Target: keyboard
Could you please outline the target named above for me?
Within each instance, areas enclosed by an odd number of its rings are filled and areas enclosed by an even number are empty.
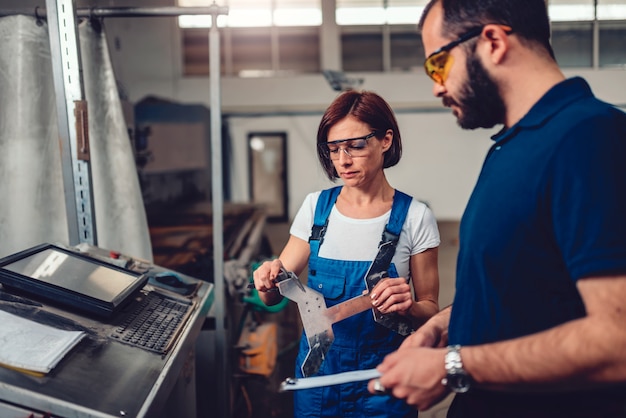
[[[167,352],[178,333],[185,323],[190,314],[193,303],[187,300],[178,299],[159,293],[151,291],[130,306],[127,314],[122,316],[116,323],[110,337],[123,343],[131,345],[150,351],[162,354]]]

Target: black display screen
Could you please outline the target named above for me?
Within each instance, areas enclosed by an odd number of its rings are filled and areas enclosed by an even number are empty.
[[[94,311],[109,316],[125,298],[144,285],[147,279],[142,274],[125,269],[79,253],[49,244],[45,244],[16,254],[0,260],[0,281],[5,285],[16,287],[26,292],[71,305],[83,310]]]

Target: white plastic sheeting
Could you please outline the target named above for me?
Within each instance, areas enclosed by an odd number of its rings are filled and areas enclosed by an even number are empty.
[[[79,24],[79,36],[85,95],[88,106],[89,130],[91,157],[91,168],[98,246],[119,251],[126,254],[152,261],[152,254],[148,226],[133,153],[111,62],[104,30],[99,22],[86,20]]]
[[[0,18],[0,93],[0,256],[5,256],[44,242],[69,244],[63,187],[55,95],[47,25],[32,17],[16,15]],[[93,190],[98,246],[136,257],[152,261],[150,238],[133,155],[103,31],[84,21],[80,26],[79,33],[85,94],[88,105]]]
[[[68,242],[68,237],[58,137],[58,131],[48,33],[45,26],[37,26],[34,18],[22,16],[9,16],[0,19],[0,109],[0,215],[0,256],[5,256],[43,242]]]

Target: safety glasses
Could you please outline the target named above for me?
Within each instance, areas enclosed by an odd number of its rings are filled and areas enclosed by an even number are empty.
[[[460,44],[480,35],[486,25],[470,30],[455,40],[438,49],[427,57],[424,63],[424,67],[427,75],[437,83],[443,85],[447,77],[453,62],[453,58],[450,54],[449,51]],[[497,25],[504,29],[507,34],[511,34],[512,30],[509,26],[501,25]]]
[[[361,137],[337,140],[319,144],[320,148],[329,156],[331,160],[338,160],[340,157],[340,152],[343,152],[351,158],[360,157],[364,156],[368,154],[367,146],[368,140],[376,135],[376,131],[372,131],[371,133]]]

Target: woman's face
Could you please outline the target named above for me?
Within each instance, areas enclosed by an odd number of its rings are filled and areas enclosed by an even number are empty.
[[[382,173],[384,157],[384,152],[391,146],[392,134],[390,130],[381,141],[374,136],[369,135],[374,131],[369,125],[349,115],[338,122],[329,129],[327,137],[330,158],[339,176],[346,186],[358,186],[366,183]]]

